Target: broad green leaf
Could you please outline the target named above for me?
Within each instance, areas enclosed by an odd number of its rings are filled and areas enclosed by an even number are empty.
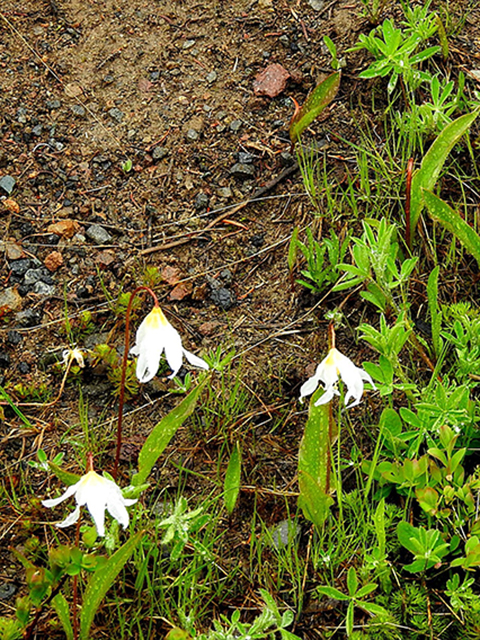
[[[433,189],[448,155],[454,146],[469,128],[480,112],[477,110],[469,114],[461,116],[446,126],[431,146],[422,161],[420,169],[414,173],[411,184],[410,217],[410,229],[408,230],[411,242],[412,241],[424,204],[422,188],[429,191]]]
[[[66,471],[57,465],[52,462],[48,462],[48,467],[57,478],[67,486],[75,484],[80,480],[81,476],[77,474],[70,472]]]
[[[233,511],[236,504],[240,488],[241,470],[241,451],[239,443],[237,442],[232,452],[227,469],[224,484],[224,499],[227,510],[230,515]]]
[[[298,475],[300,493],[299,502],[305,517],[314,523],[319,531],[328,515],[329,506],[334,502],[329,493],[330,447],[330,440],[333,436],[335,426],[331,413],[330,403],[316,407],[314,404],[316,393],[310,402],[309,415],[299,450]]]
[[[192,413],[208,379],[206,378],[194,389],[168,414],[155,426],[143,445],[138,458],[138,472],[133,476],[131,484],[135,486],[141,485],[145,482],[158,459],[163,452],[178,429]]]
[[[370,583],[360,588],[355,595],[357,600],[365,597],[374,591],[375,591],[378,585],[375,583]]]
[[[91,575],[84,593],[83,602],[80,619],[80,640],[88,640],[90,629],[97,611],[103,599],[118,575],[143,537],[145,531],[141,531],[131,538],[119,549],[98,569]]]
[[[430,214],[433,219],[441,224],[457,238],[463,244],[466,249],[477,261],[480,265],[480,237],[476,232],[462,217],[440,198],[424,188],[423,193],[424,201]]]
[[[358,586],[358,580],[355,568],[353,566],[349,568],[347,575],[347,585],[350,596],[353,597],[356,593]]]
[[[407,549],[414,554],[417,554],[417,549],[414,543],[416,539],[417,533],[418,530],[412,525],[405,521],[400,521],[397,526],[397,536],[401,544]]]
[[[293,117],[290,126],[289,134],[293,145],[299,139],[301,134],[334,98],[338,90],[340,83],[341,73],[338,71],[331,74],[317,86],[309,96],[298,112]]]
[[[59,619],[61,623],[66,636],[67,640],[73,640],[73,631],[70,616],[70,606],[67,601],[65,597],[62,593],[58,593],[52,600],[52,604]]]
[[[317,588],[317,592],[322,595],[324,595],[330,598],[341,601],[347,601],[351,598],[334,587],[326,586],[321,586]]]

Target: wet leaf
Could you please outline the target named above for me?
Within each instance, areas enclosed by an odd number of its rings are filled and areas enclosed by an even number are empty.
[[[296,142],[305,128],[309,126],[314,119],[318,117],[328,104],[332,101],[336,94],[340,85],[341,73],[338,71],[331,74],[316,87],[299,110],[293,117],[290,126],[289,132],[292,143]]]

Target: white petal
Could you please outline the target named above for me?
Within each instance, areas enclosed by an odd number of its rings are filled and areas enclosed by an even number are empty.
[[[87,507],[94,522],[99,537],[103,537],[105,534],[105,530],[104,523],[105,519],[106,497],[104,493],[100,493],[96,496],[90,495],[87,503]]]
[[[62,502],[76,493],[79,484],[78,482],[73,485],[69,486],[65,492],[58,498],[52,499],[43,500],[42,503],[43,507],[52,508],[56,506]]]
[[[125,530],[128,526],[129,522],[129,515],[125,506],[120,490],[119,490],[118,494],[111,493],[107,502],[107,508],[111,516],[120,523]]]
[[[170,326],[171,330],[169,333],[165,346],[165,355],[169,365],[172,370],[172,374],[168,377],[172,379],[175,377],[182,365],[183,357],[183,349],[180,335],[174,328]]]
[[[322,396],[315,402],[315,406],[319,406],[327,403],[331,401],[335,395],[340,395],[337,389],[332,385],[332,386],[326,388]]]
[[[314,375],[307,380],[300,388],[300,400],[303,400],[304,397],[311,395],[315,391],[318,386],[320,379],[319,370],[321,365],[319,365]]]
[[[375,391],[376,389],[376,387],[370,375],[362,369],[360,369],[362,379],[370,384]]]
[[[77,506],[73,512],[63,521],[55,525],[56,527],[60,528],[64,528],[69,526],[77,522],[79,518],[80,514],[80,506],[77,505]]]
[[[138,354],[138,358],[136,366],[136,376],[141,383],[145,383],[153,379],[157,373],[159,367],[161,355],[163,351],[163,343],[159,341],[155,343],[151,343],[148,347],[144,345]]]
[[[209,369],[209,366],[204,360],[185,349],[183,349],[183,353],[190,364],[193,366],[204,369]]]

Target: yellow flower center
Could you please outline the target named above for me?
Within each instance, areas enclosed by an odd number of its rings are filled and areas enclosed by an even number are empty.
[[[145,320],[146,326],[150,329],[157,329],[163,326],[167,326],[168,322],[163,312],[160,307],[154,307],[151,311],[147,316]]]
[[[338,376],[340,372],[338,368],[337,361],[337,354],[338,352],[336,348],[332,348],[329,352],[326,359],[325,364],[328,368],[334,368]]]

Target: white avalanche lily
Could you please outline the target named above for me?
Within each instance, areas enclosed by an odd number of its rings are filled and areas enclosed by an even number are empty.
[[[345,396],[345,404],[348,409],[359,404],[362,398],[364,387],[364,381],[369,382],[374,390],[376,388],[369,374],[362,369],[358,367],[347,357],[341,353],[334,347],[329,352],[322,362],[318,366],[315,374],[304,383],[300,390],[300,400],[314,392],[321,381],[324,386],[324,394],[315,402],[315,406],[328,403],[335,395],[341,395],[336,387],[340,376],[347,388],[347,392]],[[353,402],[348,406],[348,400],[353,397]]]
[[[76,348],[68,349],[63,351],[63,361],[66,366],[71,362],[75,361],[80,368],[84,368],[85,364],[84,360],[84,356],[81,350],[75,347]]]
[[[153,379],[158,370],[161,356],[164,350],[166,359],[172,371],[170,378],[174,378],[182,365],[183,355],[194,366],[204,369],[209,369],[208,364],[202,359],[183,348],[180,335],[177,331],[168,321],[160,308],[156,305],[149,314],[144,318],[137,331],[135,344],[129,353],[137,356],[136,375],[141,383],[145,383]]]
[[[71,496],[75,495],[77,505],[74,511],[62,522],[55,526],[61,528],[69,526],[78,521],[80,514],[80,507],[86,505],[95,524],[98,536],[103,537],[105,533],[105,509],[107,509],[111,516],[125,528],[129,525],[129,516],[126,507],[134,504],[138,500],[124,498],[120,489],[115,482],[104,477],[92,470],[82,476],[76,484],[69,486],[62,496],[54,499],[43,500],[42,505],[48,508],[53,508]]]

